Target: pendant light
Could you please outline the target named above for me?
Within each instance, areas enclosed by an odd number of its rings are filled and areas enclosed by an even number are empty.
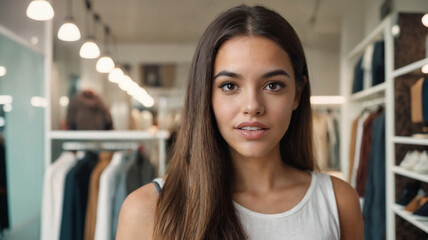
[[[67,15],[63,24],[60,28],[57,35],[58,38],[63,41],[75,41],[80,40],[81,36],[79,28],[75,25],[74,20],[72,16],[72,5],[71,0],[67,0]]]
[[[114,69],[115,65],[108,51],[108,47],[109,45],[108,41],[108,37],[110,33],[108,26],[105,26],[104,31],[104,52],[100,58],[98,60],[96,66],[96,70],[101,73],[108,73],[112,71]]]
[[[113,70],[109,72],[108,79],[110,82],[115,83],[119,83],[122,78],[124,77],[124,73],[120,67],[116,66]]]
[[[428,27],[428,13],[424,15],[421,19],[422,24],[426,27]]]
[[[79,53],[82,58],[89,59],[94,59],[99,57],[100,53],[99,47],[98,46],[95,41],[95,36],[96,30],[95,32],[96,24],[99,20],[99,16],[96,14],[94,14],[94,22],[93,26],[94,36],[88,35],[85,42],[81,47]],[[86,3],[87,10],[87,14],[89,14],[90,13],[91,5],[89,1],[85,1]]]
[[[54,11],[51,5],[48,1],[44,0],[32,0],[27,8],[26,13],[27,17],[34,20],[43,21],[47,20],[52,19],[54,15]]]

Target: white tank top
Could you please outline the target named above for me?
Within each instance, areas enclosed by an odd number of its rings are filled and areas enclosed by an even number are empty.
[[[264,214],[252,211],[234,202],[234,205],[243,227],[247,235],[249,240],[336,240],[340,239],[340,227],[336,200],[330,176],[326,174],[311,172],[312,177],[310,185],[303,199],[294,207],[286,212],[275,214]],[[155,179],[162,189],[163,181],[159,179]]]

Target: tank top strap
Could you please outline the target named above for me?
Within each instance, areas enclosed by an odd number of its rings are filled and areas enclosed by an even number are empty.
[[[160,193],[164,184],[164,179],[162,178],[157,178],[152,181],[154,184],[156,188],[156,189],[160,195]]]

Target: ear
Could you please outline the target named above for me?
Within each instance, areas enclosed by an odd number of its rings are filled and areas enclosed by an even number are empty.
[[[305,76],[303,76],[303,80],[300,84],[296,84],[296,93],[293,108],[293,110],[296,110],[298,107],[300,103],[301,96],[303,89],[305,86],[307,82],[307,77]]]

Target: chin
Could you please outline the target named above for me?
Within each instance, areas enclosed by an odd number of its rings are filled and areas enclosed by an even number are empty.
[[[267,157],[271,151],[273,149],[263,149],[252,148],[248,149],[241,149],[235,150],[234,148],[234,152],[239,156],[245,158],[260,158]]]

